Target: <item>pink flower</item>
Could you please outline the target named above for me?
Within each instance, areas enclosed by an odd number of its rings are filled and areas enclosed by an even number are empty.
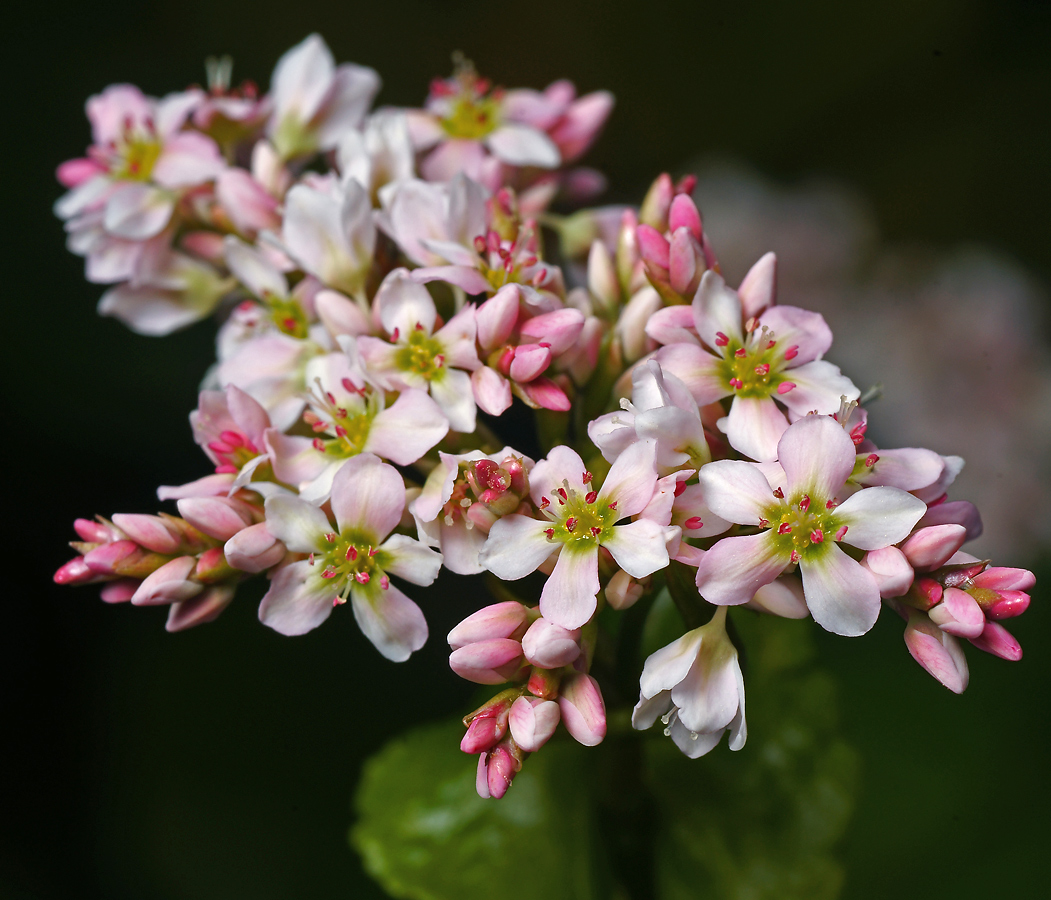
[[[352,129],[344,133],[337,149],[337,164],[343,180],[353,179],[361,185],[378,206],[378,192],[386,185],[415,177],[415,155],[405,114],[392,110],[381,110],[371,114],[360,130]]]
[[[330,615],[332,608],[350,599],[359,627],[385,657],[402,662],[426,642],[427,624],[417,605],[389,581],[391,574],[425,587],[434,581],[440,568],[442,556],[412,538],[391,532],[400,522],[405,504],[404,482],[396,470],[368,452],[350,460],[337,472],[332,485],[331,508],[336,521],[334,528],[322,510],[294,496],[277,495],[266,500],[266,528],[290,550],[310,557],[284,566],[273,575],[270,588],[260,604],[259,620],[285,635],[300,635],[320,625]]]
[[[267,127],[267,133],[278,152],[286,159],[336,147],[345,132],[360,125],[380,86],[379,75],[370,68],[349,64],[336,65],[330,50],[319,35],[312,34],[284,54],[277,63],[271,81],[273,112]]]
[[[747,738],[744,683],[737,652],[725,631],[726,608],[720,606],[708,624],[692,631],[648,657],[641,678],[641,697],[632,714],[632,726],[640,730],[648,728],[660,717],[665,726],[664,734],[671,737],[682,752],[692,759],[702,756],[718,745],[724,731],[730,730],[729,746],[732,751],[742,749]]]
[[[797,417],[812,411],[829,415],[839,410],[842,396],[851,401],[860,395],[856,387],[832,364],[819,359],[831,344],[832,334],[820,315],[792,307],[775,306],[745,321],[741,297],[726,286],[721,276],[710,270],[705,273],[692,305],[692,317],[698,340],[691,339],[684,329],[677,334],[680,342],[663,347],[656,356],[663,369],[683,380],[700,407],[731,395],[733,399],[724,429],[731,446],[755,460],[764,461],[775,459],[778,441],[789,423],[776,404],[783,404]]]
[[[715,514],[728,521],[761,528],[757,534],[722,539],[703,555],[697,570],[697,586],[703,598],[718,605],[746,604],[761,586],[770,583],[791,565],[799,565],[807,605],[814,619],[826,629],[843,635],[858,635],[872,628],[880,608],[880,593],[874,576],[837,546],[841,540],[863,550],[877,550],[905,539],[927,507],[912,495],[893,487],[864,488],[840,504],[837,499],[853,470],[856,458],[854,444],[838,422],[828,416],[808,416],[788,427],[777,446],[777,457],[784,474],[773,487],[758,465],[729,459],[708,464],[698,473],[706,502]]]
[[[557,560],[539,598],[542,616],[569,630],[585,624],[595,612],[598,589],[598,550],[603,546],[623,569],[636,578],[648,575],[668,565],[667,529],[649,518],[618,524],[623,518],[640,514],[653,495],[657,479],[654,465],[655,443],[650,439],[632,445],[616,459],[601,488],[596,490],[579,456],[568,447],[558,446],[530,472],[531,494],[535,506],[547,518],[539,519],[517,514],[503,517],[494,524],[478,561],[502,580],[519,580],[557,553]]]
[[[216,474],[232,474],[237,476],[229,488],[231,492],[249,483],[257,467],[269,460],[265,454],[264,433],[271,425],[269,417],[261,405],[234,385],[228,385],[225,391],[201,391],[198,408],[189,415],[195,440],[216,466]]]
[[[475,347],[474,306],[466,305],[446,324],[436,330],[437,312],[433,300],[425,287],[413,281],[406,269],[397,269],[387,276],[376,295],[374,308],[391,342],[368,336],[358,338],[358,345],[369,375],[386,389],[414,389],[430,393],[455,431],[470,433],[475,429],[476,411],[469,372],[480,367]]]

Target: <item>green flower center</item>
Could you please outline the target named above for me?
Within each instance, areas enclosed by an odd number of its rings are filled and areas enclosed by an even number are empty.
[[[770,529],[768,533],[779,552],[790,557],[793,562],[798,562],[802,559],[815,560],[826,554],[832,544],[842,539],[848,530],[835,515],[836,504],[834,500],[812,496],[804,492],[800,492],[786,499],[780,489],[773,493],[777,501],[765,509],[759,523],[761,527]]]
[[[599,500],[596,490],[582,492],[570,487],[568,480],[563,480],[562,486],[555,489],[551,498],[543,497],[540,510],[551,520],[551,526],[545,531],[549,542],[561,542],[570,550],[581,550],[600,545],[612,536],[614,524],[621,518],[616,501]],[[589,487],[591,479],[590,473],[585,472],[583,477],[584,487]]]
[[[794,358],[798,352],[797,346],[785,347],[766,326],[759,326],[754,319],[749,321],[743,342],[718,331],[716,339],[716,350],[722,353],[723,359],[720,368],[720,377],[727,390],[738,396],[753,398],[766,398],[775,393],[784,394],[796,387],[783,373],[788,361]]]
[[[283,333],[300,340],[305,339],[308,334],[308,325],[305,313],[297,300],[290,298],[278,298],[271,296],[263,298],[270,311],[271,318],[275,326]]]
[[[381,398],[378,393],[366,387],[356,388],[349,379],[344,379],[344,387],[355,392],[356,396],[350,398],[339,405],[334,395],[324,390],[317,379],[312,395],[312,406],[324,412],[324,417],[310,410],[303,414],[304,419],[318,435],[314,440],[314,448],[335,458],[349,458],[362,452],[367,441],[372,421],[381,409]],[[329,436],[324,439],[321,434]]]
[[[395,355],[395,364],[400,371],[414,373],[430,381],[443,373],[445,361],[444,348],[441,342],[424,331],[421,327],[416,327],[399,346]]]
[[[383,569],[392,562],[391,555],[375,546],[372,536],[356,530],[347,530],[340,533],[331,532],[324,536],[324,549],[318,554],[311,556],[311,565],[320,566],[319,577],[330,581],[336,595],[335,604],[344,603],[350,591],[355,584],[360,586],[377,585],[385,591],[389,586],[389,579]]]
[[[162,149],[160,142],[154,138],[137,136],[126,140],[118,150],[118,155],[110,171],[116,179],[137,181],[148,181]]]

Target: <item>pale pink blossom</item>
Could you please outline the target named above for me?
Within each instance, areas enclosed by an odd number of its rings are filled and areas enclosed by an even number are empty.
[[[370,115],[360,130],[351,129],[344,133],[337,149],[337,165],[343,179],[354,179],[364,188],[377,207],[379,192],[385,185],[415,177],[415,155],[405,114],[392,110],[381,110]]]
[[[321,509],[297,497],[277,494],[266,501],[266,528],[291,551],[310,556],[276,570],[259,610],[260,621],[283,634],[296,635],[310,631],[329,617],[333,607],[350,600],[360,628],[385,657],[401,662],[425,643],[428,625],[417,605],[389,581],[392,575],[423,586],[433,583],[441,566],[441,555],[413,539],[391,531],[400,523],[405,504],[405,485],[397,471],[372,454],[364,453],[348,461],[333,478],[331,505],[335,526]]]
[[[495,522],[479,558],[485,567],[503,580],[516,580],[536,570],[551,557],[557,557],[540,597],[540,609],[544,617],[569,630],[585,624],[595,612],[599,587],[598,550],[605,547],[620,567],[636,578],[651,574],[668,565],[667,528],[645,517],[619,525],[622,519],[641,513],[655,492],[657,476],[654,464],[655,444],[651,439],[636,442],[616,459],[601,488],[596,490],[579,456],[568,447],[558,446],[529,473],[533,503],[546,519],[516,514],[504,517]]]
[[[838,411],[843,397],[849,401],[859,397],[859,390],[830,363],[820,358],[831,344],[832,334],[820,315],[792,307],[772,306],[760,315],[745,319],[741,296],[727,287],[721,277],[712,270],[705,272],[691,308],[697,339],[684,339],[684,329],[677,334],[680,342],[664,346],[656,356],[663,369],[683,380],[700,407],[729,396],[733,398],[723,429],[732,447],[760,462],[775,459],[778,441],[788,426],[788,419],[778,408],[778,402],[796,416],[813,412],[830,415]]]
[[[839,504],[838,500],[856,461],[854,443],[835,420],[827,416],[808,416],[788,427],[778,444],[777,458],[784,476],[773,487],[757,464],[723,459],[703,467],[699,474],[707,505],[725,520],[762,529],[756,534],[722,539],[703,555],[697,570],[697,586],[703,598],[720,606],[747,603],[761,586],[770,583],[791,565],[799,565],[807,606],[815,620],[826,629],[843,635],[858,635],[871,629],[880,609],[880,591],[872,574],[837,546],[840,541],[869,552],[903,541],[926,510],[922,501],[899,489],[883,486],[862,489]]]
[[[272,113],[267,126],[267,133],[278,152],[286,159],[335,148],[346,131],[358,127],[362,122],[380,86],[379,75],[372,69],[352,64],[342,64],[337,67],[331,52],[320,35],[312,34],[282,56],[275,67],[271,80]]]
[[[648,657],[640,681],[641,696],[632,714],[632,727],[642,730],[651,727],[659,717],[665,726],[664,734],[671,737],[680,750],[690,758],[698,758],[717,746],[725,730],[730,732],[729,743],[730,750],[740,750],[747,739],[744,682],[737,651],[725,630],[726,608],[720,606],[708,624],[692,631]]]
[[[215,465],[217,474],[230,474],[236,476],[229,487],[229,494],[251,482],[257,467],[269,461],[265,451],[264,433],[272,424],[263,406],[233,384],[220,391],[202,391],[199,396],[198,408],[189,415],[195,441]]]

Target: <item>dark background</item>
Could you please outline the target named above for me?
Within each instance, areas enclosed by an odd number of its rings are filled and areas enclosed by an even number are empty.
[[[217,623],[172,637],[163,632],[164,611],[104,606],[93,589],[57,589],[50,583],[76,515],[156,510],[155,485],[181,483],[207,471],[185,420],[212,352],[211,323],[162,340],[139,337],[93,313],[100,289],[85,282],[49,206],[61,192],[52,174],[59,161],[82,154],[89,135],[82,103],[111,82],[129,81],[156,95],[202,80],[205,55],[231,53],[236,74],[265,84],[280,53],[312,31],[321,31],[338,58],[374,66],[385,80],[380,103],[419,105],[432,75],[447,75],[451,50],[461,49],[499,84],[541,87],[562,76],[584,89],[610,88],[619,102],[604,137],[588,161],[608,173],[617,199],[636,200],[655,174],[706,154],[732,155],[786,186],[815,174],[842,178],[872,203],[884,236],[942,246],[978,240],[1012,256],[1046,283],[1051,276],[1051,128],[1051,7],[1041,2],[580,3],[274,2],[24,3],[7,17],[3,37],[3,342],[5,435],[3,617],[0,627],[0,898],[302,898],[382,896],[345,843],[350,798],[363,759],[408,725],[462,711],[471,689],[447,672],[441,637],[477,601],[453,583],[422,601],[433,631],[429,646],[403,667],[382,662],[344,614],[305,638],[284,639],[254,622],[258,590],[246,589]],[[819,636],[823,655],[840,677],[845,732],[863,753],[864,777],[855,820],[843,848],[849,897],[1041,896],[1049,831],[1048,624],[1044,592],[1014,629],[1029,655],[1014,665],[971,652],[972,685],[963,697],[951,696],[907,659],[897,622],[887,615],[864,640]],[[1038,558],[1010,561],[1048,571]]]

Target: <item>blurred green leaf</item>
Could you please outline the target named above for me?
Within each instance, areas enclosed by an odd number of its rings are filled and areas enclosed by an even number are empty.
[[[457,749],[464,729],[458,722],[419,728],[391,742],[367,763],[355,801],[359,819],[351,834],[351,842],[361,854],[367,871],[394,897],[420,900],[471,900],[499,895],[506,900],[584,900],[598,896],[593,862],[595,838],[590,823],[591,780],[585,767],[588,753],[567,741],[555,741],[530,758],[502,800],[480,800],[475,791],[475,761]]]
[[[655,843],[658,895],[664,900],[715,898],[719,900],[830,900],[840,893],[845,873],[833,852],[847,825],[852,811],[858,764],[854,750],[838,737],[835,691],[830,677],[812,668],[811,622],[789,621],[736,609],[733,621],[747,651],[745,674],[749,739],[744,749],[734,754],[723,744],[697,762],[688,761],[659,731],[647,743],[647,780],[657,799],[662,824]]]

